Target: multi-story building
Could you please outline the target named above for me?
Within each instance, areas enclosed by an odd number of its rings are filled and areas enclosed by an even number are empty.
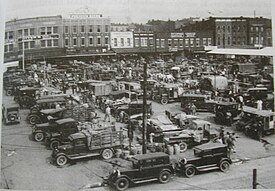
[[[124,24],[122,24],[118,23],[120,24],[112,23],[111,24],[110,28],[111,26],[111,32],[123,32],[130,31],[129,26],[130,25]]]

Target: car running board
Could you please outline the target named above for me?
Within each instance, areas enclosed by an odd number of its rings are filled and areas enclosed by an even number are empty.
[[[91,153],[93,154],[82,155],[72,156],[68,156],[69,159],[78,159],[90,157],[97,156],[101,155],[98,153]]]
[[[199,168],[196,169],[199,171],[207,171],[217,169],[219,169],[219,167],[215,166],[213,167]]]
[[[149,179],[137,181],[135,181],[133,182],[137,184],[142,183],[149,182],[159,180],[156,178],[153,178]]]

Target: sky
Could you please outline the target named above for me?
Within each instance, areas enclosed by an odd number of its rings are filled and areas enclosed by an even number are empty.
[[[85,7],[86,7],[93,13],[103,14],[103,16],[111,18],[111,22],[118,23],[125,23],[130,22],[141,23],[145,23],[149,20],[154,19],[169,20],[167,19],[174,20],[192,17],[199,17],[203,18],[211,16],[218,17],[242,16],[253,17],[255,10],[256,16],[262,16],[267,18],[271,18],[271,0],[5,0],[6,13],[5,20],[6,20],[43,16],[66,15],[79,11]]]

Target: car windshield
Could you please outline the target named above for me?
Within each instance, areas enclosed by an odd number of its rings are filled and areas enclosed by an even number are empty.
[[[16,112],[20,109],[16,107],[14,108],[7,108],[7,112]]]

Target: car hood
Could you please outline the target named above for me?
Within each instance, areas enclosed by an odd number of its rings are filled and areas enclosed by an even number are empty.
[[[36,128],[39,129],[43,129],[48,127],[52,125],[49,123],[43,123],[41,124],[36,124]]]
[[[61,151],[63,151],[68,150],[72,148],[72,145],[70,144],[66,144],[64,145],[58,146],[58,150]]]

